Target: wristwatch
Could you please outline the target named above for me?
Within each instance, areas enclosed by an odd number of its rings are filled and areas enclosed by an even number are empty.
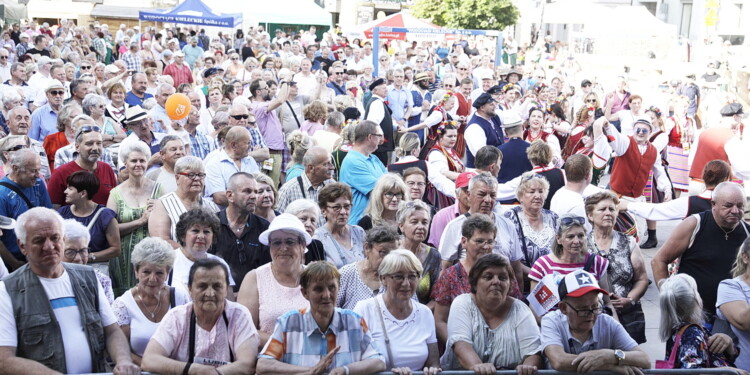
[[[92,261],[96,262],[97,257],[96,256],[95,254],[91,253],[90,252],[90,257]]]
[[[620,365],[621,365],[625,358],[625,353],[620,349],[616,349],[614,352],[615,357],[617,360],[617,364]]]

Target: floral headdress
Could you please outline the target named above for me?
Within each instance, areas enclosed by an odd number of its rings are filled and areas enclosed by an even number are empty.
[[[539,82],[534,86],[534,90],[537,94],[538,93],[544,89],[548,87],[547,86],[544,82]]]
[[[657,118],[661,118],[662,117],[662,113],[660,109],[658,107],[654,106],[649,106],[646,110],[646,112],[652,112],[657,115],[656,116]]]
[[[444,105],[450,98],[454,96],[454,93],[451,91],[447,91],[443,96],[441,100],[440,105]]]
[[[444,135],[446,128],[446,126],[452,126],[456,127],[457,126],[457,122],[452,120],[448,120],[441,122],[436,131],[440,136]]]
[[[351,125],[355,126],[358,125],[359,120],[357,119],[348,119],[350,120],[346,120],[342,128],[342,131]]]

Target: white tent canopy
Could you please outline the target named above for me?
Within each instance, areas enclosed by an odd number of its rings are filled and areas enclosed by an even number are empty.
[[[243,14],[243,20],[245,25],[264,23],[311,25],[326,25],[330,26],[332,21],[331,14],[310,0],[285,0],[283,6],[280,6],[279,2],[272,1],[250,0],[241,1],[231,0],[211,0],[210,5],[217,11]]]

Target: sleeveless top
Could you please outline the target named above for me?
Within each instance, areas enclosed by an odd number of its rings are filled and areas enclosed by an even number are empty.
[[[688,209],[687,213],[686,218],[694,214],[698,214],[707,210],[711,210],[711,200],[709,199],[703,198],[699,196],[690,196],[688,199]]]
[[[557,190],[565,186],[565,177],[562,170],[558,168],[553,168],[541,171],[535,173],[544,177],[549,183],[549,188],[547,196],[543,206],[544,209],[549,210],[551,204],[551,200]]]
[[[256,269],[259,309],[258,317],[259,321],[259,330],[268,333],[272,333],[275,326],[276,319],[291,310],[309,309],[309,303],[303,296],[299,287],[289,288],[278,283],[271,269],[271,264],[269,263]]]
[[[188,211],[177,195],[175,191],[165,195],[160,199],[171,221],[171,229],[170,231],[172,240],[177,241],[176,230],[176,225],[180,217],[184,213]],[[201,198],[199,201],[200,205],[207,208],[215,213],[219,211],[218,207],[211,201],[205,200]]]

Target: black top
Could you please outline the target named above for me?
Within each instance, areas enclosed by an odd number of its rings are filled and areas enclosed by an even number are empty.
[[[357,224],[361,228],[366,231],[370,230],[373,226],[372,220],[370,216],[368,215],[364,215],[359,221]]]
[[[530,145],[530,143],[516,137],[517,138],[512,138],[498,147],[503,154],[503,158],[501,163],[501,167],[498,179],[499,183],[505,183],[519,176],[525,172],[532,170],[532,166],[526,154],[526,150]]]
[[[267,246],[260,243],[259,238],[260,234],[267,229],[269,225],[268,221],[254,214],[250,214],[246,225],[240,237],[235,235],[229,225],[226,214],[226,208],[218,214],[220,222],[220,228],[217,241],[211,248],[209,252],[218,256],[225,260],[230,267],[232,277],[236,282],[236,288],[238,289],[247,273],[267,263],[271,262],[270,250]]]
[[[407,169],[412,167],[416,167],[420,169],[427,175],[428,171],[426,161],[422,160],[411,161],[413,162],[399,163],[394,163],[390,164],[387,168],[388,172],[393,173],[397,173],[403,176],[403,172]]]
[[[244,62],[247,58],[251,57],[255,57],[255,55],[251,47],[245,46],[244,45],[241,49],[241,53],[242,61]]]
[[[536,173],[546,178],[549,183],[549,189],[547,197],[544,204],[543,208],[549,210],[552,198],[557,191],[565,185],[565,180],[564,175],[562,170],[558,168],[554,168],[543,172]]]
[[[325,261],[325,250],[322,242],[314,238],[311,243],[307,247],[307,251],[305,254],[305,264],[308,264],[314,261]]]
[[[712,208],[710,199],[702,198],[698,196],[690,196],[688,203],[688,211],[686,217],[695,214],[703,212]]]
[[[44,56],[51,57],[50,53],[48,50],[42,49],[44,50],[39,50],[35,48],[31,48],[27,50],[26,54],[32,55],[37,54]]]

